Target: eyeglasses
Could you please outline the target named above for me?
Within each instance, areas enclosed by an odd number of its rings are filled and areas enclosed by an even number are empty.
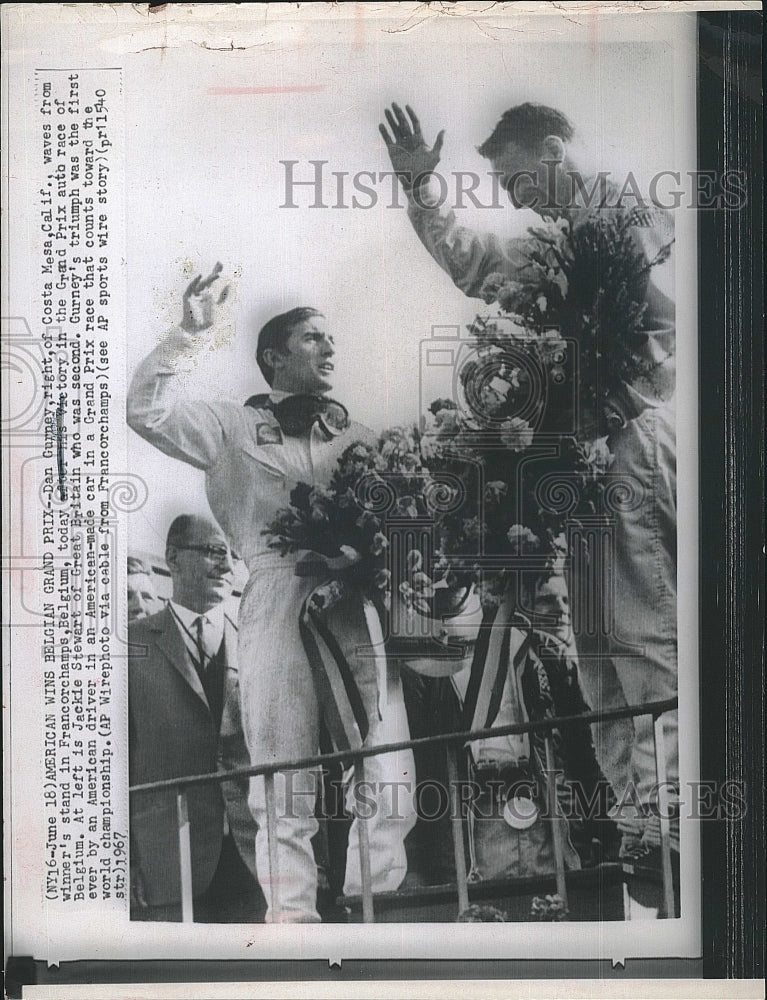
[[[182,550],[186,550],[198,552],[211,561],[222,562],[226,561],[230,558],[233,562],[237,561],[237,558],[226,546],[216,545],[188,544],[186,545],[176,545],[175,548]]]

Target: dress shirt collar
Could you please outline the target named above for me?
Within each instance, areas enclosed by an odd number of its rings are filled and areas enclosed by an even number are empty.
[[[223,639],[225,611],[223,602],[212,607],[203,614],[209,623],[206,629],[206,633],[211,643],[217,649]],[[193,641],[196,637],[196,621],[200,614],[193,611],[171,600],[169,603],[173,611],[182,624],[189,632]]]

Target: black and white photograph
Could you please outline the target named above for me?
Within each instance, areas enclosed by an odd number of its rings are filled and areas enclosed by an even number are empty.
[[[129,625],[129,705],[133,918],[209,920],[208,897],[228,885],[221,921],[240,914],[230,886],[257,883],[249,912],[268,922],[626,921],[680,917],[676,379],[678,254],[669,177],[687,154],[671,95],[682,52],[648,40],[550,40],[542,25],[516,46],[436,23],[429,44],[371,45],[362,36],[364,17],[348,43],[286,50],[258,81],[205,79],[154,116],[141,151],[153,156],[164,139],[194,147],[188,171],[154,210],[146,300],[129,303],[128,466],[150,471],[148,505],[128,526],[130,550],[166,582],[166,605]],[[190,864],[181,872],[174,779],[243,765],[265,769],[239,784],[187,785]],[[236,129],[202,129],[219,111]],[[250,830],[241,840],[232,810],[244,811]],[[403,59],[423,60],[408,88]],[[588,718],[559,728],[548,720],[579,715]],[[215,164],[215,183],[206,191],[204,164]]]
[[[9,117],[10,235],[22,264],[11,262],[3,310],[18,380],[9,476],[21,498],[8,533],[17,571],[13,658],[39,664],[14,680],[11,755],[33,767],[39,802],[12,792],[15,918],[25,953],[41,959],[590,959],[624,966],[635,959],[694,959],[703,953],[701,830],[707,820],[738,823],[749,807],[742,785],[704,781],[700,698],[707,669],[699,649],[700,487],[698,251],[700,208],[739,212],[750,190],[743,171],[701,176],[697,128],[698,19],[694,9],[618,10],[613,4],[347,4],[90,5],[6,5],[8,74],[25,107]]]

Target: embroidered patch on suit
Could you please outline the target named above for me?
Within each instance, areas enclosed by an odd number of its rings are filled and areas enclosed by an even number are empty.
[[[269,423],[259,423],[256,428],[256,440],[258,445],[283,444],[282,432],[280,428]]]

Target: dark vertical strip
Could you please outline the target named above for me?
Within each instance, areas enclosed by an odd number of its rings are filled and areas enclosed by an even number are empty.
[[[702,822],[703,934],[705,977],[764,977],[765,879],[764,856],[764,556],[764,515],[763,147],[761,64],[762,13],[729,11],[699,14],[698,145],[699,170],[714,171],[719,182],[727,171],[741,171],[747,177],[748,201],[744,207],[699,211],[701,590],[701,779],[716,782],[720,792],[727,782],[741,782],[746,788],[746,818]]]

